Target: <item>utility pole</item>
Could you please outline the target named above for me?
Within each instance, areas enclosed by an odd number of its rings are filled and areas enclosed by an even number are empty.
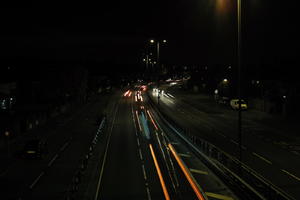
[[[241,50],[241,28],[241,0],[237,0],[237,19],[238,25],[237,23],[238,29],[238,38],[237,47],[238,71],[238,98],[239,102],[238,117],[238,135],[239,153],[239,157],[240,164],[242,161],[242,121],[241,102],[241,73]]]

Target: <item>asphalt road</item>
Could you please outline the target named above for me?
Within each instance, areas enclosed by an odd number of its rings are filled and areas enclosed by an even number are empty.
[[[203,193],[211,198],[216,197],[220,199],[238,199],[204,164],[183,145],[179,139],[175,137],[171,130],[160,121],[159,117],[147,102],[147,95],[141,93],[142,99],[136,100],[135,93],[133,90],[131,95],[123,96],[119,102],[109,130],[108,135],[104,157],[100,162],[97,173],[98,179],[98,186],[92,199],[144,199],[148,200],[155,199],[197,199],[197,196],[175,156],[172,153],[169,145],[174,145],[174,149],[178,151],[177,155],[186,167],[186,171],[189,175],[190,179],[196,180],[194,185],[201,185],[204,189]]]
[[[25,199],[58,199],[63,197],[81,160],[87,151],[90,144],[91,140],[97,129],[96,118],[102,113],[110,99],[110,95],[103,95],[105,96],[98,97],[82,107],[70,116],[58,118],[53,122],[44,127],[40,127],[37,132],[35,132],[27,137],[37,137],[46,139],[48,144],[49,152],[42,160],[30,160],[13,157],[9,166],[1,172],[0,181],[1,194],[0,195],[1,199],[13,199],[21,196]],[[24,138],[12,146],[12,151],[15,151],[21,148],[27,138]]]
[[[273,142],[280,136],[271,133],[277,131],[274,127],[258,123],[255,117],[245,117],[242,122],[243,126],[242,151],[242,161],[270,181],[296,199],[300,199],[300,157],[297,155],[285,149],[281,148]],[[202,104],[198,101],[199,107],[193,106],[194,102],[188,103],[189,99],[182,100],[185,96],[181,96],[172,90],[171,96],[161,96],[159,103],[160,109],[170,116],[182,126],[191,133],[210,142],[235,157],[238,157],[237,120],[237,112],[229,110],[224,112],[224,108],[220,108],[215,106],[209,107],[213,104]],[[157,94],[150,92],[155,102],[157,102]],[[258,135],[256,130],[259,130],[262,136]]]
[[[100,174],[100,181],[98,199],[163,199],[163,194],[161,189],[159,186],[159,181],[155,171],[153,163],[149,158],[149,152],[143,150],[147,149],[147,142],[142,139],[138,133],[138,131],[135,126],[132,104],[132,98],[122,98],[119,103],[116,115],[112,125],[107,147],[105,154],[107,155],[102,164],[103,168],[103,174]]]

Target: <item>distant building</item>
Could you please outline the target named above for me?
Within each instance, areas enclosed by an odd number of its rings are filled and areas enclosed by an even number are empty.
[[[16,100],[15,94],[16,88],[16,82],[10,82],[8,83],[1,83],[0,86],[0,110],[8,110],[12,109],[15,104]]]

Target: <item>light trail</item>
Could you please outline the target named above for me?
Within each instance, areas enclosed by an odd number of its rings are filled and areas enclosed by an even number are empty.
[[[159,178],[163,191],[164,195],[166,200],[170,200],[170,197],[165,184],[161,171],[156,158],[153,148],[151,144],[149,144],[149,149],[150,147],[151,154],[153,158],[154,162]]]
[[[172,153],[180,167],[187,179],[190,184],[196,195],[199,200],[205,200],[208,199],[204,197],[202,193],[198,187],[196,182],[190,174],[187,168],[183,162],[180,158],[171,144],[168,145]]]
[[[153,124],[156,130],[158,130],[158,128],[153,119],[148,109],[147,112],[151,120],[151,121]]]

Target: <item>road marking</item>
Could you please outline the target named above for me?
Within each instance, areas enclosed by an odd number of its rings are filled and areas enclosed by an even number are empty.
[[[48,164],[48,167],[50,167],[57,158],[58,156],[58,154],[56,154]]]
[[[139,155],[141,160],[143,160],[143,158],[142,153],[140,147],[139,150]]]
[[[283,169],[280,170],[282,171],[288,175],[292,177],[298,181],[300,181],[300,178],[287,171]]]
[[[231,197],[219,194],[209,192],[205,192],[208,197],[212,197],[216,199],[225,200],[235,200]]]
[[[265,158],[261,156],[254,152],[252,154],[257,157],[266,162],[269,164],[272,164],[272,162]]]
[[[143,175],[146,182],[147,180],[147,178],[145,168],[143,163],[142,165]]]
[[[139,138],[137,136],[137,143],[139,147],[140,145]]]
[[[208,175],[208,172],[206,171],[199,170],[190,168],[190,171],[194,173],[206,175]]]
[[[239,145],[237,142],[231,139],[230,141],[235,144],[238,145]]]
[[[139,127],[139,130],[142,131],[142,130],[139,119],[138,112],[136,110],[136,115]]]
[[[67,146],[68,146],[69,142],[68,140],[60,149],[61,152],[64,151]]]
[[[226,138],[227,136],[222,133],[221,133],[217,131],[218,134],[223,137]]]
[[[176,142],[171,142],[172,145],[178,145],[180,143]]]
[[[170,200],[170,197],[165,184],[161,171],[156,158],[153,148],[151,144],[149,144],[149,146],[153,160],[157,171],[157,173],[159,177],[160,182],[163,190],[164,195],[166,200]]]
[[[106,161],[108,149],[110,141],[111,136],[115,121],[116,115],[118,108],[118,106],[115,111],[114,116],[112,123],[111,130],[110,128],[108,140],[107,142],[105,151],[103,161],[101,168],[100,175],[98,180],[96,192],[95,197],[94,199],[97,200],[98,198],[101,182],[104,170],[104,168]]]
[[[31,190],[45,173],[44,171],[40,173],[40,174],[29,187],[30,187]]]
[[[186,158],[192,157],[188,154],[186,154],[178,153],[179,156],[184,157],[188,157]]]
[[[168,145],[171,151],[171,152],[175,158],[177,162],[184,174],[190,184],[196,195],[199,200],[203,200],[208,199],[203,196],[205,195],[203,191],[201,191],[200,186],[199,186],[194,178],[188,170],[186,166],[179,156],[178,155],[174,148],[170,143],[169,145]]]
[[[149,187],[146,186],[146,188],[148,200],[151,200],[151,197]]]
[[[235,141],[232,139],[230,141],[238,146],[239,146],[239,143]],[[247,148],[246,147],[242,145],[241,147],[243,150],[247,150]]]

